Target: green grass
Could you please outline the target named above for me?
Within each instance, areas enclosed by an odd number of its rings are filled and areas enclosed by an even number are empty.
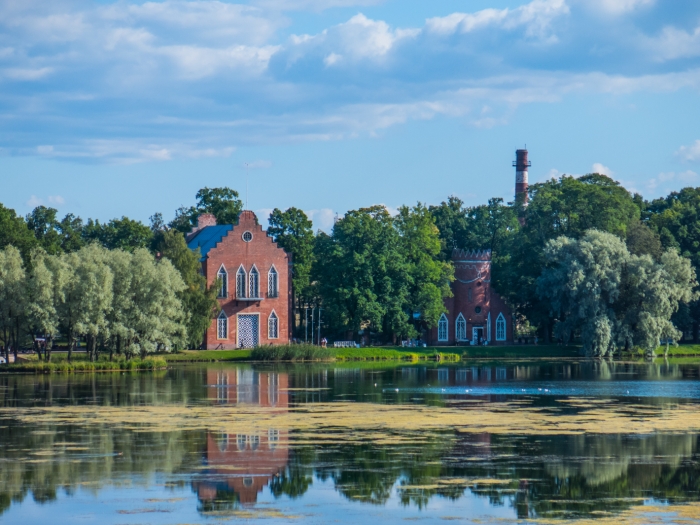
[[[579,346],[536,345],[515,345],[511,346],[494,346],[464,347],[461,351],[463,359],[478,358],[522,359],[535,358],[574,358],[581,357]]]
[[[60,373],[81,372],[104,371],[126,371],[149,370],[157,370],[167,368],[167,361],[161,357],[151,357],[144,360],[136,359],[128,360],[118,360],[114,361],[102,360],[95,362],[90,362],[86,360],[80,360],[69,362],[66,360],[53,361],[48,363],[40,361],[29,361],[12,364],[0,368],[0,372],[25,373]]]
[[[369,361],[398,360],[415,361],[432,359],[433,360],[448,361],[460,361],[460,354],[453,352],[445,352],[443,348],[439,349],[433,348],[411,348],[393,347],[385,348],[369,347],[367,348],[346,348],[336,349],[336,359],[340,361]]]
[[[252,350],[187,350],[175,353],[165,354],[161,356],[168,362],[206,362],[229,361],[250,361]]]
[[[279,345],[254,348],[251,353],[251,359],[254,361],[273,361],[277,362],[288,361],[332,361],[335,357],[335,350],[332,348],[324,348],[317,346],[302,344],[304,345]]]

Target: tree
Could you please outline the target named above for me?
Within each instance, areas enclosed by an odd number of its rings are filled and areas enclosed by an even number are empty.
[[[35,249],[32,254],[29,275],[27,281],[27,306],[28,328],[36,344],[35,336],[39,334],[46,338],[44,355],[45,361],[50,361],[54,341],[60,334],[59,304],[63,296],[67,273],[60,257],[49,255],[42,249]],[[37,345],[35,345],[40,357],[41,353]]]
[[[276,208],[270,213],[268,233],[278,245],[292,255],[293,267],[292,279],[293,295],[298,307],[301,308],[302,301],[309,301],[312,295],[310,278],[314,255],[314,236],[311,222],[302,210],[292,207],[283,212]],[[293,317],[296,322],[296,316]]]
[[[104,247],[108,249],[122,249],[128,251],[132,251],[138,248],[145,248],[150,246],[153,233],[150,228],[139,221],[133,220],[124,216],[120,219],[112,219],[106,224],[102,224],[97,220],[89,219],[87,224],[83,227],[82,236],[86,242],[96,241]]]
[[[162,234],[161,241],[157,248],[163,257],[167,258],[179,272],[186,287],[177,294],[187,315],[187,341],[190,346],[196,348],[200,347],[207,329],[210,325],[214,311],[218,304],[216,298],[219,285],[215,284],[208,289],[206,279],[201,273],[200,251],[191,251],[187,246],[183,234],[175,230],[164,230]]]
[[[412,207],[402,206],[393,221],[400,237],[401,250],[408,267],[409,285],[407,310],[411,317],[418,313],[424,326],[430,328],[436,325],[441,315],[445,310],[443,298],[451,296],[450,283],[453,279],[454,267],[440,258],[441,244],[438,230],[430,210],[421,204]],[[417,334],[415,330],[408,330],[402,334],[412,338]]]
[[[671,317],[678,309],[680,303],[695,298],[696,276],[689,260],[681,257],[673,250],[665,251],[658,263],[648,255],[641,256],[630,254],[624,242],[617,236],[591,229],[579,240],[563,236],[548,242],[544,253],[546,267],[537,281],[537,293],[551,303],[552,313],[558,317],[557,333],[567,341],[575,330],[580,330],[585,352],[592,356],[609,356],[620,348],[642,347],[649,355],[656,349],[661,338],[677,340],[681,335],[671,322]]]
[[[9,363],[9,348],[12,348],[16,361],[18,348],[21,340],[21,327],[26,316],[26,274],[20,252],[17,247],[10,245],[0,251],[0,327],[5,348],[5,358]]]
[[[183,233],[188,233],[196,224],[198,216],[203,213],[210,213],[215,216],[218,224],[235,224],[243,208],[243,204],[239,197],[238,192],[227,187],[215,188],[208,188],[206,187],[199,190],[196,195],[197,202],[197,206],[186,207],[182,206],[176,212],[176,216],[169,226]]]
[[[44,206],[37,206],[26,218],[26,222],[29,229],[33,231],[34,235],[37,240],[39,245],[49,254],[57,254],[62,251],[61,240],[60,224],[56,217],[57,215],[57,210],[53,208],[48,208]]]
[[[635,255],[650,255],[653,259],[658,261],[662,254],[663,250],[661,240],[659,235],[644,223],[640,221],[633,221],[628,226],[626,234],[626,244],[629,251]]]
[[[61,247],[64,252],[68,252],[77,251],[85,245],[82,235],[83,225],[83,220],[70,213],[68,213],[61,221],[59,227],[61,239]]]
[[[0,203],[0,250],[10,245],[16,247],[20,252],[26,261],[29,257],[31,250],[37,243],[32,231],[28,227],[22,217],[17,215],[13,209],[6,208]]]
[[[530,203],[520,211],[523,225],[508,243],[508,258],[494,261],[493,281],[496,289],[502,293],[519,314],[526,317],[532,324],[539,326],[545,342],[549,341],[549,337],[552,329],[551,308],[548,298],[537,293],[537,280],[545,264],[544,250],[547,242],[560,236],[578,239],[590,229],[595,229],[625,238],[628,225],[639,220],[640,211],[631,194],[618,183],[606,176],[594,173],[577,178],[566,176],[530,186]]]

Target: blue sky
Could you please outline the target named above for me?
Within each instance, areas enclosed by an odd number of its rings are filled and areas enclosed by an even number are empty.
[[[539,181],[564,173],[605,172],[648,199],[700,182],[700,2],[693,0],[535,0],[528,2],[490,0],[295,0],[118,2],[75,0],[5,0],[0,3],[0,202],[24,215],[40,202],[77,215],[105,220],[122,215],[144,220],[158,210],[170,219],[179,205],[192,203],[199,187],[228,185],[246,194],[246,162],[249,166],[249,207],[264,216],[271,208],[297,206],[309,212],[317,227],[328,228],[335,213],[379,203],[392,207],[418,202],[437,203],[453,194],[474,205],[494,196],[512,198],[514,149],[527,144],[533,165],[529,180]]]

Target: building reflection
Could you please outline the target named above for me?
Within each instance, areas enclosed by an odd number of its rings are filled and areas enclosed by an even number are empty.
[[[206,468],[193,484],[200,502],[200,511],[214,511],[233,508],[239,505],[252,504],[256,502],[259,494],[273,479],[284,472],[289,461],[289,438],[287,429],[271,428],[251,434],[235,433],[225,434],[207,433],[204,460]],[[259,372],[249,369],[209,369],[207,373],[208,397],[210,402],[219,404],[250,405],[278,409],[281,413],[288,411],[289,399],[288,389],[289,379],[287,373]]]

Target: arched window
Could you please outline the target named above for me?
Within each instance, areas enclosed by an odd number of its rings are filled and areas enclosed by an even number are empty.
[[[276,270],[274,266],[272,266],[269,271],[268,278],[268,297],[274,298],[278,297],[278,275]]]
[[[465,319],[460,312],[456,321],[455,332],[455,336],[457,341],[465,341],[467,338],[467,324]]]
[[[507,332],[506,329],[506,320],[502,313],[500,313],[496,321],[496,341],[505,341]]]
[[[277,316],[274,310],[270,315],[268,319],[268,339],[277,339],[279,336],[279,321]]]
[[[446,316],[447,315],[443,314],[439,320],[438,325],[438,341],[445,342],[443,341],[448,341],[448,321]]]
[[[228,274],[223,264],[221,266],[217,274],[217,277],[220,281],[221,285],[218,296],[220,298],[228,298]]]
[[[249,278],[249,298],[259,298],[259,272],[254,265],[250,271]]]
[[[236,289],[236,296],[240,298],[246,298],[246,273],[242,265],[237,272]]]
[[[217,339],[228,339],[228,319],[224,311],[222,310],[217,319]]]

